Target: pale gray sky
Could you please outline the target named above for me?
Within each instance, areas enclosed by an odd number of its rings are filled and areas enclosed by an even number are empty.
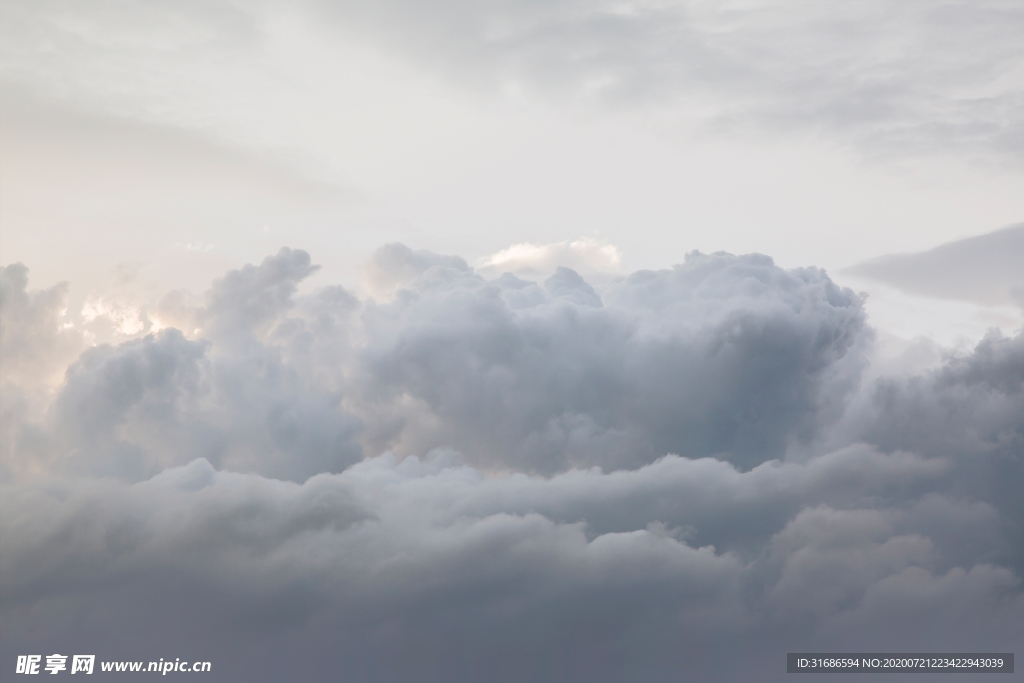
[[[3,166],[3,261],[25,261],[40,285],[70,278],[85,288],[121,262],[138,262],[163,286],[205,287],[217,268],[256,260],[281,244],[309,249],[332,281],[343,281],[380,244],[396,241],[477,261],[516,243],[551,244],[585,237],[620,248],[625,269],[669,266],[690,250],[768,253],[785,265],[818,265],[831,270],[886,253],[922,250],[1019,221],[1024,212],[1022,10],[1019,3],[608,2],[364,3],[290,2],[8,2],[2,6]]]

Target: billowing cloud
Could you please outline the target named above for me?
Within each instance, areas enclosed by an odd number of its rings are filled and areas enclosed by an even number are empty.
[[[925,608],[930,630],[891,635],[886,646],[933,647],[935,632],[954,647],[1013,648],[1023,634],[1017,576],[1003,567],[949,554],[926,534],[938,508],[960,521],[960,540],[975,541],[997,523],[991,510],[943,498],[901,501],[900,488],[934,482],[943,469],[911,456],[888,456],[862,449],[802,465],[765,464],[745,474],[714,460],[667,459],[632,472],[577,471],[542,480],[518,475],[495,478],[437,455],[424,461],[386,456],[366,461],[340,475],[318,475],[302,485],[216,471],[202,459],[135,485],[81,481],[4,491],[4,649],[13,653],[45,641],[110,656],[210,658],[227,678],[271,680],[278,666],[307,677],[331,669],[356,679],[396,678],[473,680],[670,678],[684,671],[729,681],[778,669],[785,649],[842,643],[845,648],[877,646],[876,628]],[[706,653],[742,645],[746,656],[722,662]],[[894,503],[850,507],[878,495]],[[717,536],[721,546],[701,545],[698,536]],[[584,518],[612,518],[616,531]],[[948,568],[952,558],[968,562]]]
[[[884,449],[910,449],[936,457],[947,458],[951,465],[949,487],[960,496],[979,498],[992,505],[999,514],[1003,533],[1008,540],[1002,561],[1012,562],[1019,571],[1024,571],[1024,498],[1020,494],[1020,483],[1024,478],[1024,332],[1010,338],[994,333],[982,341],[970,356],[953,358],[944,366],[925,375],[902,380],[881,380],[872,387],[870,403],[850,410],[850,421],[858,438],[869,441]]]
[[[465,260],[455,256],[441,256],[425,250],[413,250],[403,244],[395,243],[380,248],[375,251],[363,270],[363,284],[370,294],[381,299],[390,299],[397,287],[421,275],[435,266],[461,271],[470,271],[469,267]]]
[[[81,337],[66,318],[69,284],[61,283],[43,291],[28,292],[28,269],[22,264],[13,264],[0,269],[0,303],[3,313],[0,323],[0,343],[3,349],[4,362],[0,369],[2,381],[24,387],[58,380],[69,360],[79,353],[82,342]]]
[[[920,374],[863,373],[874,341],[858,295],[835,285],[821,269],[782,269],[764,255],[692,254],[671,270],[636,272],[598,285],[563,265],[542,281],[476,272],[464,260],[394,245],[381,248],[364,271],[381,296],[362,300],[336,285],[300,295],[300,283],[316,269],[307,253],[288,249],[225,275],[201,299],[174,292],[149,309],[164,328],[115,345],[94,345],[75,359],[58,350],[57,303],[65,289],[31,294],[21,265],[4,269],[3,327],[5,340],[48,339],[31,358],[67,372],[45,409],[5,425],[0,521],[0,667],[25,653],[88,652],[106,660],[207,659],[223,681],[338,676],[354,680],[676,680],[683,673],[707,680],[781,679],[787,650],[1013,651],[1024,641],[1021,480],[1024,454],[1024,337],[989,336],[975,349]],[[6,381],[17,388],[27,375],[12,372]]]
[[[636,466],[670,452],[690,456],[719,455],[747,467],[782,455],[790,440],[810,437],[859,363],[857,347],[865,333],[860,298],[838,287],[818,270],[783,271],[764,256],[693,255],[673,270],[635,273],[606,287],[601,295],[571,269],[562,268],[540,284],[507,274],[489,281],[463,267],[432,266],[408,282],[391,304],[368,309],[364,320],[372,340],[363,351],[355,387],[373,415],[367,417],[369,442],[405,453],[420,453],[450,445],[477,462],[547,473],[573,465]]]
[[[5,455],[18,451],[17,441],[24,425],[37,421],[45,411],[67,365],[83,350],[84,337],[67,316],[69,284],[62,283],[42,291],[28,292],[28,269],[22,263],[0,267],[0,441]],[[0,459],[0,476],[4,475],[12,464],[6,456]]]
[[[150,477],[169,465],[182,465],[200,456],[217,465],[289,479],[304,479],[321,471],[337,471],[362,458],[361,448],[353,439],[359,420],[338,409],[343,396],[330,382],[317,382],[319,368],[288,359],[311,333],[300,318],[289,318],[296,284],[315,270],[305,252],[285,249],[259,264],[233,271],[214,283],[203,306],[191,308],[172,293],[155,308],[168,321],[186,322],[192,340],[173,327],[116,346],[102,345],[90,348],[68,367],[64,384],[41,424],[12,425],[16,456],[5,458],[6,467],[23,472],[41,466],[86,474],[116,476],[134,480]],[[330,287],[307,305],[314,325],[331,327],[332,315],[345,316],[355,304],[352,296]],[[5,309],[5,324],[12,338],[26,334],[15,309]]]

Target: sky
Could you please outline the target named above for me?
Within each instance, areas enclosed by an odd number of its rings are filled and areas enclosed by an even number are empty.
[[[98,660],[208,659],[218,680],[679,680],[781,680],[787,651],[1014,652],[1024,641],[1024,140],[1024,5],[1018,2],[701,2],[205,0],[0,0],[0,671],[9,676],[19,654],[94,653]]]

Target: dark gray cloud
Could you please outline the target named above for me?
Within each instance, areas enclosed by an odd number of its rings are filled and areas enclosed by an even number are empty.
[[[1013,563],[1018,572],[1024,571],[1024,498],[1021,494],[1021,483],[1024,479],[1024,333],[1010,338],[995,333],[983,340],[970,356],[953,358],[942,368],[925,375],[902,380],[884,379],[871,388],[870,401],[849,412],[856,438],[871,442],[886,450],[909,449],[934,457],[946,458],[950,464],[948,488],[957,495],[982,500],[998,511],[1006,554],[999,560]]]
[[[967,300],[985,304],[1006,304],[1015,302],[1024,307],[1024,223],[1008,226],[990,233],[945,244],[924,252],[881,256],[847,269],[850,274],[870,278],[913,294],[942,298]]]
[[[381,298],[361,300],[338,286],[298,295],[298,284],[316,269],[306,252],[287,249],[217,280],[203,301],[172,293],[149,312],[178,325],[113,346],[92,346],[73,361],[45,412],[19,413],[5,431],[0,507],[0,666],[11,667],[17,654],[94,653],[101,659],[210,659],[218,679],[475,680],[781,680],[787,650],[1012,651],[1024,643],[1022,463],[1024,459],[1024,337],[989,336],[976,349],[924,374],[867,380],[862,373],[873,338],[858,296],[833,284],[821,269],[780,269],[765,255],[693,254],[673,270],[637,272],[597,288],[565,267],[540,284],[507,274],[486,280],[460,259],[389,245],[376,254],[367,271]],[[3,340],[59,335],[55,311],[65,289],[31,294],[21,265],[4,270]],[[19,356],[67,365],[65,351]],[[19,388],[25,376],[12,372],[6,382]]]
[[[781,456],[790,440],[812,437],[820,421],[827,419],[831,397],[839,397],[860,366],[859,346],[866,340],[860,298],[830,282],[821,270],[784,271],[765,256],[694,255],[672,270],[639,272],[606,287],[603,298],[574,271],[563,268],[541,285],[506,276],[489,282],[463,267],[431,266],[399,288],[393,302],[368,308],[365,319],[371,341],[362,352],[357,385],[373,451],[391,448],[401,453],[419,453],[449,445],[484,465],[548,473],[573,466],[633,467],[669,453],[691,456],[718,455],[746,467]]]
[[[202,460],[136,485],[80,481],[4,491],[4,657],[46,641],[56,648],[90,648],[105,656],[183,656],[211,659],[226,678],[274,680],[276,670],[320,678],[329,670],[356,679],[472,680],[674,678],[682,671],[723,681],[772,674],[787,648],[872,646],[892,615],[907,621],[910,605],[929,611],[928,630],[892,635],[886,646],[1012,648],[1020,642],[1022,609],[1014,573],[988,562],[944,567],[952,557],[924,533],[939,508],[959,522],[961,535],[975,539],[997,523],[991,510],[938,496],[888,505],[871,498],[877,491],[936,481],[943,469],[913,456],[886,456],[864,448],[802,465],[767,465],[742,474],[722,462],[671,457],[631,473],[575,472],[548,479],[491,476],[437,457],[424,461],[386,457],[366,461],[341,475],[320,475],[301,485],[219,472]],[[727,550],[689,540],[714,525],[716,513],[732,516],[731,528],[752,531],[743,548]],[[592,510],[632,512],[626,531],[603,531],[558,518],[579,518]],[[803,509],[765,523],[757,513],[788,504]],[[745,657],[718,658],[741,646]],[[852,493],[863,505],[838,502]]]

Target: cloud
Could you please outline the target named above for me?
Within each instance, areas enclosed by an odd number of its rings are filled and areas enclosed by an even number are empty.
[[[405,284],[392,303],[366,310],[365,325],[369,339],[357,368],[354,405],[364,405],[370,450],[396,449],[400,453],[422,453],[440,446],[452,446],[480,464],[549,473],[570,466],[633,467],[670,452],[690,456],[719,455],[747,467],[782,455],[790,440],[809,437],[828,411],[820,393],[838,392],[858,363],[858,345],[866,339],[860,299],[850,291],[838,288],[819,270],[784,271],[764,256],[692,255],[674,270],[638,272],[598,292],[573,271],[562,267],[541,285],[508,275],[489,281],[463,267],[433,266]]]
[[[303,251],[282,248],[276,256],[266,258],[260,266],[247,265],[240,269],[229,272],[225,277],[215,282],[208,295],[208,301],[202,320],[216,337],[221,338],[241,334],[259,335],[268,331],[269,327],[279,320],[291,305],[297,284],[317,270],[319,266],[312,265],[309,254]]]
[[[882,378],[870,387],[867,401],[856,403],[847,418],[855,437],[876,444],[883,449],[910,449],[929,456],[947,458],[952,466],[949,474],[951,490],[986,502],[998,512],[1003,533],[1009,541],[1000,560],[1012,563],[1018,571],[1024,570],[1024,508],[1018,484],[1024,473],[1024,334],[1009,338],[994,332],[981,342],[970,355],[952,358],[943,366],[921,376],[901,379]]]
[[[61,283],[42,291],[28,292],[28,268],[20,263],[0,267],[0,449],[3,456],[15,452],[22,426],[39,420],[51,401],[65,369],[83,349],[85,340],[81,332],[67,316],[69,284]],[[0,457],[0,478],[8,473],[12,464],[7,457]]]
[[[892,5],[873,1],[846,6],[819,5],[796,12],[785,2],[732,3],[668,2],[582,3],[569,0],[539,4],[527,2],[446,2],[426,10],[415,3],[395,0],[370,7],[310,2],[337,25],[358,30],[473,87],[494,93],[511,92],[627,107],[641,103],[678,108],[685,117],[715,129],[739,133],[752,129],[805,135],[812,129],[874,157],[928,154],[939,151],[1018,163],[1023,138],[1018,124],[1022,93],[1018,67],[1022,54],[1016,36],[1024,22],[1020,7],[1001,2]]]
[[[1021,634],[1017,580],[1007,570],[984,564],[946,571],[935,568],[934,546],[898,508],[843,509],[820,505],[778,519],[731,551],[686,541],[687,534],[705,534],[717,511],[766,508],[834,494],[826,482],[844,469],[843,456],[805,465],[765,465],[745,474],[719,462],[672,457],[633,472],[578,471],[543,479],[512,475],[495,478],[437,456],[432,460],[375,458],[338,475],[319,475],[301,485],[216,471],[201,459],[136,485],[80,481],[4,492],[4,649],[13,653],[43,639],[109,655],[132,645],[138,657],[156,657],[155,642],[192,658],[209,657],[228,678],[270,680],[269,665],[309,676],[329,665],[356,678],[397,677],[516,680],[587,676],[602,681],[636,676],[671,677],[682,670],[732,681],[778,665],[778,642],[819,642],[822,626],[841,631],[849,643],[867,642],[892,607],[873,617],[881,594],[892,604],[919,602],[930,609],[945,637],[959,644],[975,637],[959,623],[984,624],[994,609],[1008,630],[988,633],[987,647],[1011,648]],[[905,482],[932,480],[937,472],[912,458],[890,458],[866,451],[852,456],[860,465],[860,479],[842,485],[848,491],[891,487],[894,472]],[[586,521],[569,521],[594,509],[633,511],[624,531],[593,530]],[[699,652],[742,643],[748,656],[722,664]],[[562,516],[544,508],[545,499],[563,507]],[[736,518],[725,529],[753,529]],[[948,600],[962,590],[973,600]],[[146,638],[131,634],[146,623]],[[683,521],[692,531],[672,532]],[[687,489],[701,500],[685,501]]]
[[[60,283],[46,290],[31,292],[27,291],[29,269],[21,263],[0,267],[0,344],[3,350],[2,381],[23,386],[45,385],[59,379],[63,367],[80,352],[82,343],[81,335],[66,318],[69,290],[69,283]]]
[[[973,350],[917,374],[864,373],[873,341],[858,295],[835,285],[821,269],[782,269],[764,255],[692,254],[671,270],[637,272],[597,285],[565,266],[540,283],[507,274],[486,278],[460,259],[395,245],[380,249],[365,271],[384,296],[362,299],[335,285],[301,294],[299,285],[317,269],[307,253],[289,248],[223,276],[202,299],[172,294],[153,307],[154,315],[186,323],[114,345],[92,346],[72,361],[45,411],[17,418],[5,440],[0,502],[0,663],[24,653],[90,652],[105,660],[208,659],[224,681],[341,675],[354,680],[676,680],[681,674],[720,681],[781,678],[786,651],[1014,651],[1024,641],[1022,464],[1024,424],[1024,337],[989,336]],[[23,266],[4,269],[4,339],[50,338],[62,289],[31,293]],[[68,363],[64,351],[32,356],[53,367]]]
[[[314,330],[332,327],[333,316],[346,317],[355,300],[339,288],[326,288],[301,308],[314,319],[289,318],[296,284],[316,270],[306,252],[284,249],[259,264],[232,271],[212,285],[204,306],[192,309],[178,297],[165,298],[155,309],[168,320],[182,319],[198,338],[190,339],[174,327],[114,346],[102,345],[90,348],[68,367],[63,386],[43,420],[10,426],[17,433],[4,460],[14,471],[27,471],[34,467],[138,480],[200,457],[223,467],[272,476],[303,479],[319,472],[340,470],[363,457],[360,445],[353,440],[359,421],[341,409],[342,393],[301,358],[311,350],[303,342]],[[15,326],[12,335],[25,335],[24,323]],[[330,338],[325,348],[334,349],[338,338]]]
[[[403,244],[393,243],[377,249],[371,256],[363,271],[363,284],[371,295],[383,299],[390,299],[398,286],[422,275],[432,268],[442,268],[466,272],[471,271],[468,265],[461,257],[437,255],[426,250],[413,250]]]
[[[525,243],[513,245],[480,260],[476,272],[489,279],[507,272],[526,279],[538,279],[548,277],[559,267],[569,268],[594,281],[605,282],[611,277],[622,274],[620,251],[613,245],[603,244],[587,238],[544,245]]]
[[[908,293],[940,298],[966,300],[985,305],[1005,305],[1015,301],[1024,307],[1024,231],[1024,224],[1015,224],[990,233],[945,244],[924,252],[881,256],[851,267],[846,272],[896,287]]]
[[[261,68],[268,63],[290,68],[280,51],[289,36],[271,26],[306,26],[306,37],[328,30],[332,40],[363,44],[472,92],[499,99],[529,98],[616,109],[650,106],[683,126],[742,136],[749,133],[805,137],[810,134],[873,157],[912,157],[937,153],[1018,166],[1022,146],[1019,36],[1024,14],[1017,4],[997,1],[893,4],[866,1],[841,7],[823,3],[795,13],[785,1],[713,4],[689,0],[581,3],[576,0],[432,3],[429,9],[408,0],[390,0],[370,4],[325,2],[269,3],[244,7],[227,2],[185,3],[99,8],[54,0],[5,5],[6,81],[83,106],[191,128],[237,107],[223,96],[225,82],[271,97],[294,96],[295,91],[281,89],[276,70]],[[221,134],[236,141],[247,134],[223,122]],[[124,64],[141,64],[143,68],[125,71]],[[264,134],[252,125],[248,135]]]

